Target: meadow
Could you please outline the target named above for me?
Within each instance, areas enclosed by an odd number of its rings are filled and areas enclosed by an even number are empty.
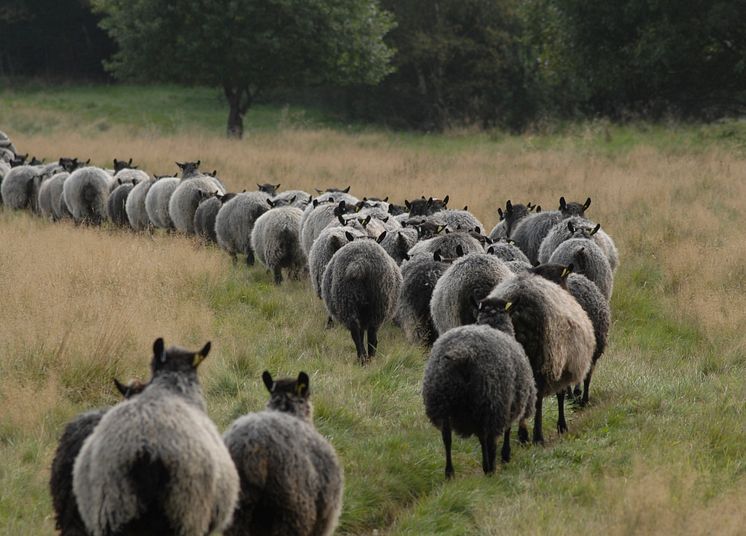
[[[153,339],[195,348],[212,339],[213,351],[200,369],[210,415],[222,430],[237,416],[263,408],[267,397],[259,375],[267,368],[276,376],[310,373],[316,427],[335,445],[345,469],[346,488],[339,534],[630,534],[742,534],[746,496],[746,266],[746,126],[738,120],[709,125],[643,124],[616,126],[601,122],[541,127],[521,136],[465,130],[443,134],[400,133],[341,122],[319,110],[263,105],[247,114],[245,140],[223,138],[226,111],[216,91],[127,86],[46,88],[32,85],[0,90],[0,129],[8,133],[21,151],[41,157],[78,156],[107,167],[114,158],[133,158],[140,168],[156,174],[175,173],[174,161],[202,159],[204,169],[216,169],[231,190],[254,189],[257,182],[281,183],[283,189],[350,185],[353,195],[389,196],[394,202],[423,195],[450,196],[452,208],[467,205],[489,229],[497,222],[496,208],[509,199],[553,208],[559,197],[594,200],[588,212],[616,241],[621,257],[612,303],[613,324],[609,347],[594,374],[589,407],[568,412],[569,433],[559,438],[554,430],[556,402],[545,403],[546,447],[516,447],[512,461],[488,478],[482,474],[477,440],[454,439],[455,480],[446,483],[440,434],[425,418],[420,391],[427,352],[406,342],[400,330],[389,324],[381,333],[379,355],[364,369],[357,364],[352,339],[343,328],[325,329],[326,312],[307,281],[287,282],[277,289],[263,268],[232,264],[226,253],[183,236],[134,234],[106,226],[96,230],[0,209],[0,533],[19,535],[52,534],[54,525],[47,485],[50,463],[62,426],[78,412],[118,401],[111,379],[146,378]]]

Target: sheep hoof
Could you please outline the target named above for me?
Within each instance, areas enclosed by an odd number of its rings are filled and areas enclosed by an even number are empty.
[[[558,432],[560,435],[566,433],[568,430],[568,428],[566,424],[564,423],[559,423],[558,422],[557,427]]]
[[[452,480],[454,476],[454,470],[451,468],[446,468],[445,472],[445,476],[446,480]]]

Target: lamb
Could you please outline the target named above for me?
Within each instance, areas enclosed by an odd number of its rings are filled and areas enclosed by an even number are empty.
[[[306,257],[301,248],[299,236],[302,210],[292,206],[282,206],[268,211],[257,218],[251,234],[251,246],[260,262],[273,272],[275,285],[281,284],[283,280],[282,269],[289,269],[291,277],[299,280],[301,271],[306,267]]]
[[[449,330],[462,325],[475,323],[477,314],[475,303],[487,296],[497,284],[514,276],[505,264],[494,256],[484,253],[473,253],[460,258],[453,263],[438,280],[433,291],[430,308],[434,326],[441,336]]]
[[[129,220],[126,211],[126,202],[129,195],[133,189],[137,184],[137,179],[132,179],[132,182],[123,182],[118,177],[116,181],[119,185],[111,192],[107,201],[107,215],[113,224],[121,227],[129,225]]]
[[[589,389],[591,378],[597,362],[604,352],[606,347],[611,319],[610,305],[596,285],[583,275],[571,273],[574,265],[565,266],[561,265],[545,264],[532,269],[533,272],[565,288],[575,299],[587,314],[593,325],[595,340],[595,350],[592,357],[591,366],[583,382],[584,386],[580,405],[585,406],[589,401]],[[573,395],[576,399],[580,398],[580,386],[576,385]]]
[[[125,208],[127,219],[132,229],[136,231],[143,231],[149,228],[152,224],[146,209],[146,198],[149,191],[157,180],[149,178],[142,182],[138,182],[132,189],[126,199]]]
[[[478,253],[484,253],[483,245],[476,239],[466,232],[453,232],[420,241],[411,248],[408,255],[412,258],[418,255],[423,255],[430,256],[436,251],[440,251],[443,257],[451,258],[459,256],[456,250],[460,247],[463,251],[463,254]]]
[[[267,193],[259,191],[244,193],[240,193],[221,207],[216,218],[215,227],[217,241],[221,248],[230,254],[235,263],[237,259],[236,254],[245,254],[249,267],[255,263],[254,251],[251,246],[251,236],[256,220],[270,208],[266,201],[271,197]]]
[[[506,203],[505,213],[501,208],[497,209],[500,219],[498,223],[489,234],[489,238],[494,241],[501,239],[510,238],[511,234],[513,230],[519,222],[537,208],[536,205],[532,205],[530,202],[526,205],[520,204],[513,205],[510,199]],[[538,211],[542,210],[539,206]]]
[[[388,232],[385,238],[381,243],[381,245],[391,257],[395,260],[397,264],[401,266],[402,262],[409,258],[408,252],[417,242],[418,238],[416,230],[411,228],[402,228],[392,232]]]
[[[194,234],[194,215],[199,204],[201,197],[200,192],[212,192],[217,191],[222,194],[227,193],[222,185],[211,176],[198,176],[182,180],[174,191],[169,200],[168,211],[175,228],[179,231],[186,234]]]
[[[516,340],[521,343],[531,364],[537,389],[536,408],[534,419],[533,443],[543,443],[542,420],[542,402],[544,397],[557,393],[559,413],[557,426],[560,433],[564,433],[567,429],[564,413],[564,397],[565,389],[582,381],[590,368],[595,342],[593,326],[587,314],[570,294],[558,285],[530,272],[523,272],[500,283],[489,295],[489,299],[499,299],[513,303],[511,318],[514,327]],[[523,420],[519,427],[519,439],[523,442],[528,441],[528,431]]]
[[[114,534],[167,534],[202,535],[222,530],[229,524],[238,498],[239,480],[235,467],[216,427],[207,415],[197,375],[197,367],[209,354],[210,342],[197,352],[175,347],[165,349],[163,338],[158,338],[153,345],[152,378],[147,388],[138,396],[123,402],[108,411],[85,442],[75,462],[73,473],[73,488],[81,516],[88,530],[95,536]]]
[[[481,443],[483,472],[487,474],[495,472],[496,444],[499,435],[503,435],[501,458],[505,464],[510,460],[510,433],[512,424],[518,420],[524,421],[532,416],[537,394],[531,368],[523,348],[516,340],[509,313],[513,304],[495,298],[488,298],[479,303],[478,325],[463,326],[450,331],[436,341],[426,366],[422,390],[426,413],[432,424],[441,431],[446,455],[445,477],[452,479],[454,472],[451,456],[451,430],[464,437],[476,435]]]
[[[5,205],[12,209],[19,209],[30,208],[32,211],[37,212],[38,199],[38,194],[42,181],[46,177],[39,172],[37,167],[24,165],[13,168],[9,171],[0,185],[0,194]]]
[[[596,285],[607,300],[611,299],[613,288],[613,274],[606,256],[600,248],[591,240],[579,238],[572,238],[560,244],[549,258],[549,264],[573,265],[575,273],[584,275]]]
[[[378,346],[377,333],[383,322],[394,315],[402,281],[401,272],[394,261],[377,242],[371,239],[355,239],[351,233],[346,236],[350,242],[334,254],[325,271],[322,283],[322,298],[331,317],[350,330],[360,363],[364,364],[375,355]],[[364,332],[367,332],[367,353],[364,343]]]
[[[66,425],[57,447],[51,467],[50,482],[50,489],[55,516],[56,526],[62,536],[87,536],[88,533],[81,518],[73,491],[73,471],[74,463],[85,441],[91,434],[109,408],[103,408],[85,412],[79,415]],[[121,395],[126,399],[141,393],[147,385],[135,380],[128,385],[122,385],[115,378],[114,382]]]
[[[215,222],[219,211],[225,203],[236,196],[235,192],[222,195],[218,192],[210,194],[202,192],[200,201],[194,216],[194,224],[195,234],[208,242],[217,243],[217,236],[215,230]]]
[[[313,426],[308,374],[301,372],[296,379],[282,379],[274,381],[270,373],[265,371],[262,378],[271,396],[266,410],[241,417],[232,424],[223,438],[237,468],[242,484],[242,492],[232,525],[224,532],[226,536],[261,534],[282,534],[302,536],[324,536],[333,534],[341,511],[344,484],[342,469],[333,447]]]
[[[169,214],[169,202],[172,195],[181,182],[179,178],[173,177],[163,177],[157,179],[150,187],[146,193],[145,200],[145,206],[147,214],[151,224],[155,227],[169,230],[174,228],[173,222]]]
[[[574,216],[584,217],[585,212],[592,202],[590,197],[582,204],[575,202],[567,203],[564,197],[560,197],[559,210],[531,214],[520,221],[513,231],[510,236],[525,254],[533,265],[538,264],[538,252],[542,241],[554,225],[567,218]]]
[[[439,252],[435,252],[431,258],[425,255],[419,255],[403,263],[401,269],[403,279],[396,317],[398,323],[402,328],[407,339],[412,343],[432,346],[439,335],[433,323],[430,308],[432,294],[437,282],[450,265],[450,259],[442,259]]]
[[[553,227],[541,243],[538,254],[539,263],[544,264],[548,262],[551,255],[561,243],[571,238],[586,238],[594,241],[607,257],[612,271],[615,272],[619,262],[617,249],[611,237],[601,229],[600,225],[581,217],[573,216],[562,221]]]
[[[359,230],[348,227],[329,227],[328,229],[324,229],[319,236],[314,242],[308,257],[308,269],[311,280],[311,285],[319,298],[321,298],[321,288],[324,277],[324,271],[332,258],[337,251],[348,242],[347,237],[348,232],[355,238],[362,238],[366,235]]]
[[[63,188],[64,199],[76,223],[85,222],[98,225],[106,219],[106,203],[109,192],[110,177],[103,169],[92,167],[84,167],[76,170],[64,181]]]

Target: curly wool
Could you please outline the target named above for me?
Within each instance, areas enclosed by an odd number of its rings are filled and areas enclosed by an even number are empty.
[[[276,284],[282,281],[281,269],[288,269],[293,277],[298,278],[301,272],[306,266],[306,257],[300,246],[299,234],[302,209],[290,206],[284,206],[268,210],[256,220],[251,236],[251,243],[257,258],[261,263],[274,273]]]
[[[145,206],[147,214],[151,224],[158,228],[173,229],[174,225],[169,214],[169,203],[172,195],[180,183],[181,179],[174,177],[165,177],[155,181],[150,187],[145,196]]]
[[[412,258],[418,255],[432,256],[437,250],[445,258],[454,258],[458,256],[458,246],[462,248],[463,254],[478,253],[483,253],[484,249],[479,241],[467,233],[461,232],[453,232],[447,234],[439,235],[419,242],[412,247],[408,253]]]
[[[387,231],[387,234],[381,243],[381,245],[388,254],[394,259],[397,264],[401,266],[402,262],[408,257],[408,252],[416,244],[418,239],[416,229],[410,228],[402,228],[392,231]]]
[[[103,169],[92,167],[84,167],[73,171],[63,184],[63,195],[68,208],[76,222],[86,221],[97,225],[106,219],[106,204],[108,197],[111,178]]]
[[[42,183],[39,189],[38,200],[38,206],[41,215],[54,221],[61,219],[69,214],[67,210],[63,213],[58,214],[60,204],[60,200],[63,194],[63,188],[64,182],[70,174],[66,172],[61,172],[54,175]]]
[[[3,204],[12,209],[19,209],[30,208],[34,211],[37,211],[38,199],[38,194],[42,180],[37,166],[16,166],[9,171],[0,185],[0,195],[2,195]]]
[[[316,294],[321,298],[322,281],[326,267],[333,256],[341,247],[348,243],[348,239],[345,233],[351,233],[353,237],[358,238],[365,236],[363,233],[355,229],[346,227],[333,227],[324,230],[315,240],[308,256],[308,267],[312,286]]]
[[[449,264],[424,255],[419,255],[403,263],[401,269],[403,279],[396,317],[398,323],[403,330],[407,339],[413,343],[431,346],[439,336],[433,322],[430,309],[433,291],[438,281],[448,268]]]
[[[575,273],[584,275],[596,285],[607,300],[610,300],[613,290],[613,274],[606,256],[600,248],[591,240],[579,238],[572,238],[560,244],[552,254],[549,260],[549,264],[573,265]]]
[[[155,184],[156,180],[148,178],[148,179],[135,185],[127,197],[125,205],[125,210],[129,224],[136,231],[142,231],[147,229],[152,224],[146,209],[146,197],[151,187]]]
[[[232,255],[239,254],[245,254],[253,259],[253,250],[251,246],[251,235],[256,220],[270,208],[267,201],[271,196],[261,191],[239,193],[221,207],[216,218],[215,227],[217,241],[220,247]]]
[[[126,211],[126,201],[134,186],[133,182],[126,182],[121,184],[111,192],[107,201],[107,215],[111,222],[118,226],[129,226],[129,220]]]
[[[194,216],[201,198],[201,193],[212,193],[217,192],[224,195],[225,190],[217,180],[210,176],[200,176],[187,179],[183,179],[174,191],[169,200],[168,209],[169,215],[176,229],[181,232],[187,234],[194,234]]]
[[[604,230],[600,228],[591,235],[597,224],[583,217],[573,216],[560,222],[553,227],[542,242],[539,250],[538,257],[539,263],[544,264],[548,263],[551,255],[561,243],[572,238],[584,238],[592,240],[606,255],[613,273],[616,269],[619,261],[618,252],[613,240]],[[573,231],[569,230],[572,224]]]

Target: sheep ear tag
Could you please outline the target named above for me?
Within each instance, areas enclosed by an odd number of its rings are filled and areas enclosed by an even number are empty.
[[[299,382],[296,386],[296,395],[301,396],[305,390],[307,386],[303,383]]]
[[[200,365],[202,361],[204,361],[205,357],[199,353],[195,353],[193,357],[192,365],[195,369]]]
[[[561,274],[561,278],[564,279],[568,277],[572,271],[572,267],[570,266],[563,268],[563,270]]]
[[[511,302],[507,302],[504,307],[504,311],[507,312],[509,312],[511,309],[513,305],[513,303]]]

